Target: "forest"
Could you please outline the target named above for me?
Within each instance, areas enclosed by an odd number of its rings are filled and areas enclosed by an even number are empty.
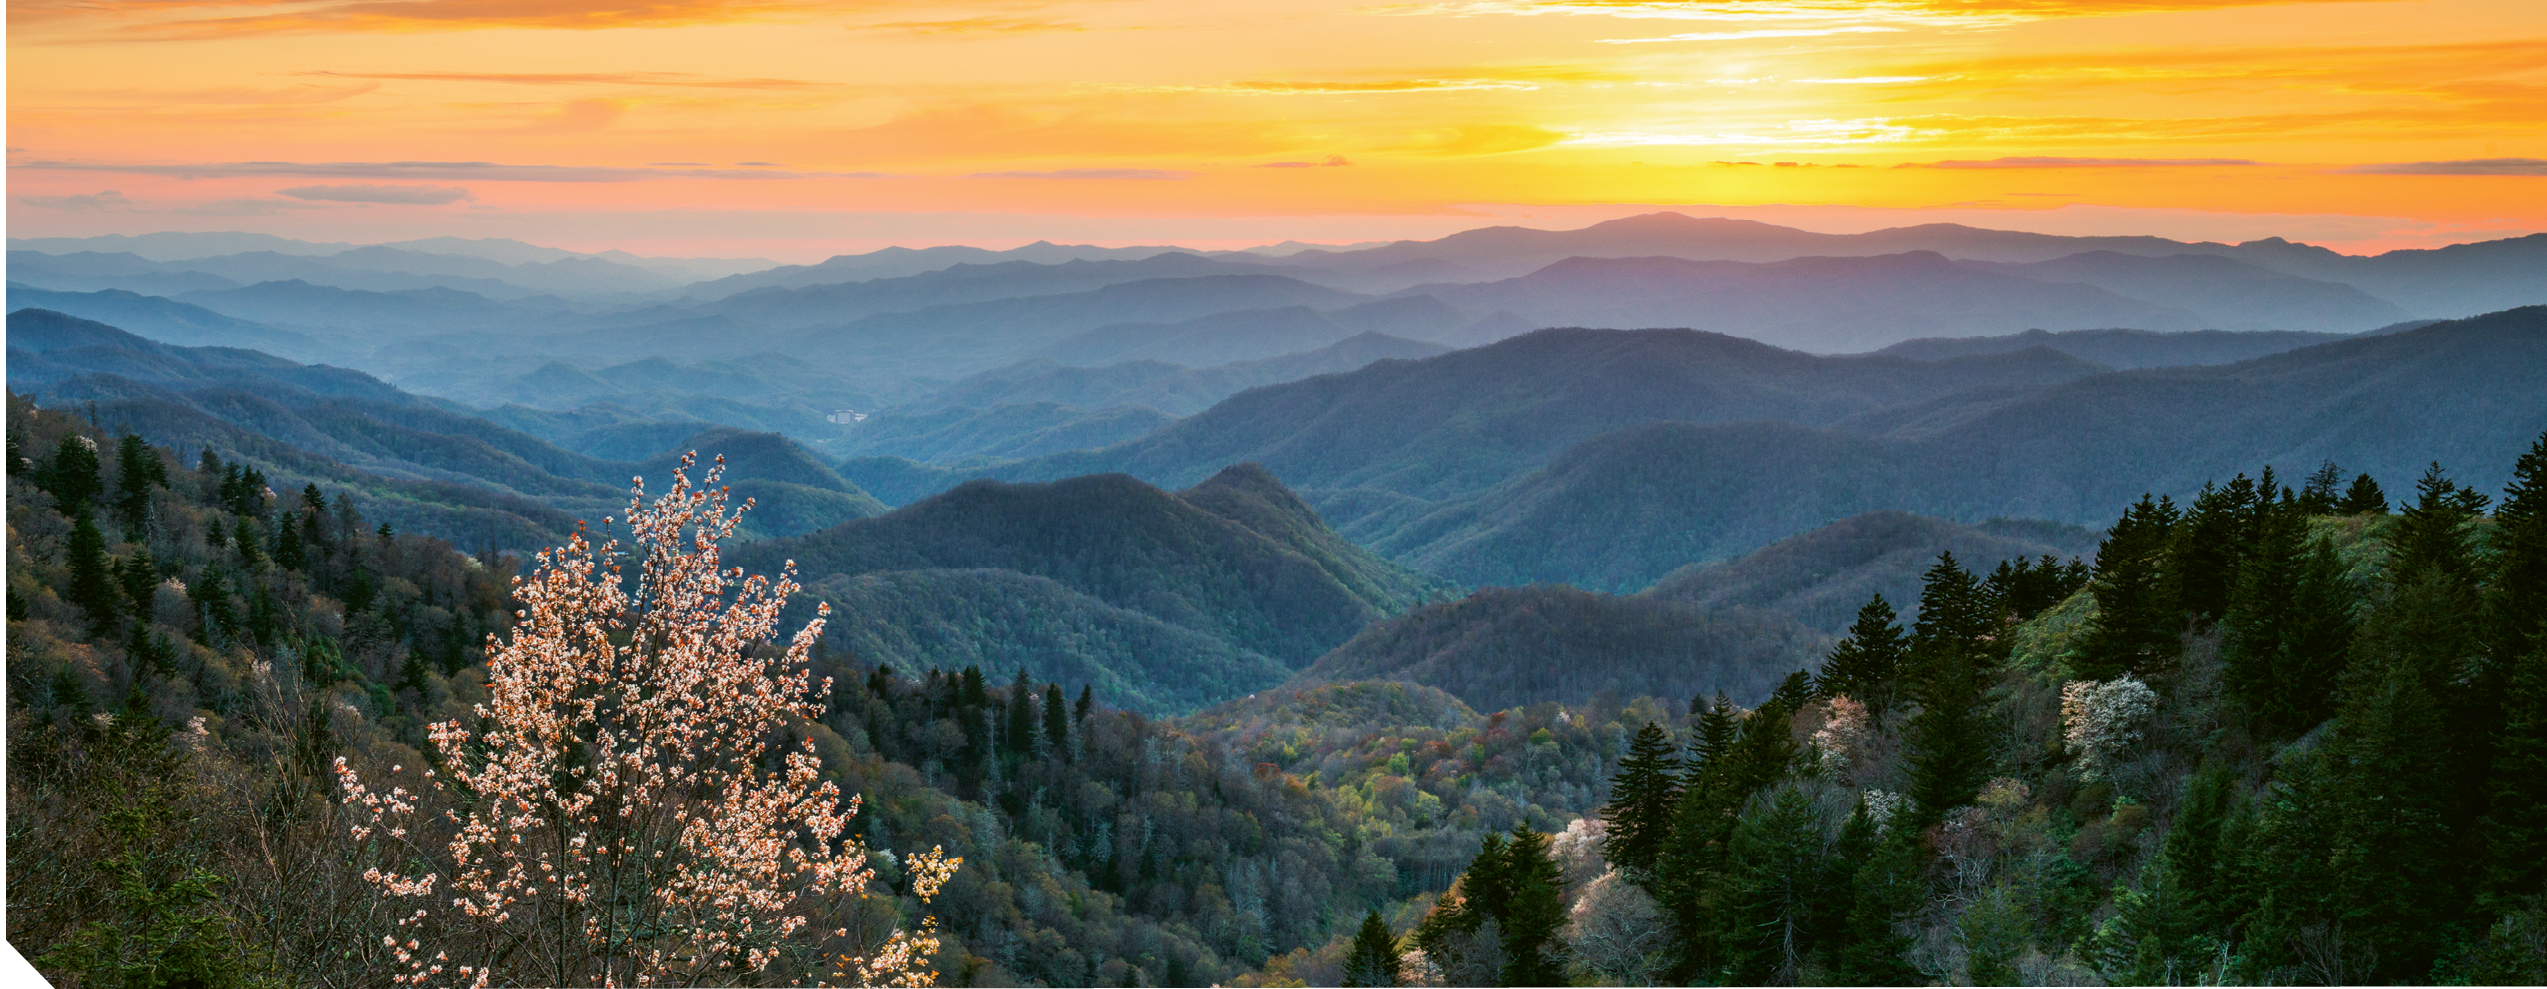
[[[2271,471],[2125,507],[2091,561],[2018,563],[1980,574],[1940,557],[1911,603],[1874,598],[1812,669],[1758,670],[1694,697],[1533,698],[1498,684],[1485,711],[1433,686],[1377,680],[1287,684],[1172,719],[1100,702],[1092,680],[1039,679],[1018,663],[901,669],[862,656],[856,615],[787,609],[790,569],[767,553],[738,554],[768,583],[664,598],[748,633],[699,676],[782,676],[718,772],[768,788],[812,831],[751,845],[784,884],[718,879],[786,925],[669,912],[682,899],[512,902],[558,932],[505,941],[505,920],[408,911],[454,821],[527,828],[489,809],[525,792],[562,809],[605,798],[608,739],[571,726],[538,772],[499,774],[517,664],[566,661],[549,609],[630,592],[575,565],[620,566],[579,534],[552,554],[471,553],[364,517],[344,491],[275,489],[261,471],[211,451],[192,458],[13,396],[9,406],[9,938],[59,985],[436,985],[426,941],[501,961],[500,985],[600,981],[646,945],[687,963],[686,982],[1187,985],[2506,983],[2547,978],[2547,436],[2520,458],[2500,495],[2459,486],[2439,463],[2397,499],[2328,465],[2288,483]],[[594,540],[720,531],[695,492],[647,477],[664,506],[588,523]],[[634,629],[580,641],[625,645],[680,617],[670,605],[626,610]],[[566,917],[651,917],[578,942]],[[521,889],[578,889],[546,871],[542,857]],[[603,725],[644,705],[590,705]],[[659,550],[645,567],[704,564]],[[694,782],[679,805],[718,807]]]

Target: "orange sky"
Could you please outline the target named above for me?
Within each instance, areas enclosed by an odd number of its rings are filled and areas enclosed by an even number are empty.
[[[2533,0],[1611,0],[930,2],[754,0],[20,0],[9,12],[9,232],[16,237],[240,228],[331,241],[505,235],[559,246],[800,259],[897,243],[1170,242],[1212,246],[1430,236],[1497,221],[1563,227],[1660,206],[1841,231],[1942,219],[2009,228],[2240,239],[2278,234],[2358,251],[2547,231],[2547,3]]]

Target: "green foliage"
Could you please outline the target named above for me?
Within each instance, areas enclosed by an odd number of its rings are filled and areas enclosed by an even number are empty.
[[[2154,502],[2145,494],[2111,529],[2098,552],[2095,578],[2089,586],[2098,608],[2078,642],[2071,670],[2082,679],[2104,680],[2127,673],[2146,675],[2165,668],[2179,649],[2178,635],[2184,624],[2175,592],[2178,585],[2165,579],[2165,553],[2179,518],[2175,507],[2163,497]]]
[[[1611,802],[1601,811],[1607,827],[1603,851],[1607,860],[1650,885],[1652,872],[1670,835],[1671,816],[1679,795],[1679,764],[1669,732],[1650,720],[1637,733],[1618,763],[1618,773],[1610,781]]]
[[[2369,474],[2363,473],[2356,476],[2335,506],[2336,513],[2345,515],[2382,514],[2388,512],[2388,502],[2381,488]]]
[[[1349,987],[1392,987],[1400,985],[1405,977],[1397,938],[1376,910],[1368,913],[1357,931],[1343,967],[1342,985]]]
[[[99,476],[100,464],[94,439],[74,433],[65,433],[52,454],[37,470],[37,485],[54,496],[56,509],[67,515],[77,515],[94,503],[104,489]]]
[[[1895,621],[1894,611],[1879,594],[1862,606],[1845,639],[1835,646],[1821,668],[1816,684],[1817,693],[1826,698],[1846,695],[1865,705],[1870,714],[1879,718],[1893,705],[1900,690],[1900,677],[1907,667],[1909,642]]]

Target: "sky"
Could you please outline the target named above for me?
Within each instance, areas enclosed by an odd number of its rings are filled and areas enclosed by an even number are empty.
[[[331,242],[495,235],[574,249],[803,260],[897,244],[1172,243],[1206,247],[1430,237],[1494,223],[1563,228],[1656,209],[1751,218],[1838,233],[1938,220],[2059,233],[2137,233],[2232,241],[2279,235],[2357,253],[2547,232],[2547,3],[2530,0],[1084,0],[16,0],[8,5],[8,232],[15,237],[242,229]]]

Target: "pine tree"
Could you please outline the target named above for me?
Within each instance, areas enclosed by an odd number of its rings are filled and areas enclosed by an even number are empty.
[[[120,569],[120,589],[128,601],[131,612],[140,621],[147,622],[155,611],[156,592],[160,579],[156,562],[146,547],[137,547],[132,556],[125,560]]]
[[[307,561],[301,536],[300,527],[287,518],[277,523],[275,527],[273,558],[277,566],[288,571],[306,571]]]
[[[2336,512],[2343,515],[2384,514],[2389,510],[2384,493],[2374,479],[2368,473],[2362,473],[2353,480],[2336,506]]]
[[[2488,782],[2488,807],[2480,828],[2487,851],[2481,901],[2494,911],[2508,910],[2523,898],[2547,894],[2547,434],[2543,434],[2515,463],[2513,477],[2495,514],[2495,569],[2487,594],[2491,650],[2504,684]]]
[[[1842,925],[1841,945],[1830,974],[1833,984],[1863,986],[1901,986],[1925,984],[1925,978],[1904,959],[1913,941],[1900,933],[1896,925],[1917,912],[1927,893],[1916,830],[1897,820],[1887,825],[1848,882],[1856,894]]]
[[[1083,727],[1093,708],[1093,699],[1092,684],[1083,684],[1083,689],[1073,708],[1073,723]]]
[[[57,509],[65,515],[76,515],[95,503],[104,489],[99,474],[101,465],[94,442],[83,436],[74,433],[65,435],[50,458],[40,470],[37,478],[39,486],[54,496]]]
[[[1071,722],[1065,697],[1058,682],[1046,685],[1042,702],[1042,713],[1044,733],[1053,757],[1066,762],[1072,759],[1070,742]]]
[[[1502,982],[1509,986],[1556,986],[1566,984],[1565,946],[1558,936],[1567,919],[1562,869],[1551,859],[1549,838],[1531,829],[1525,823],[1516,823],[1505,849],[1507,864],[1504,875],[1510,893],[1501,920],[1506,966]]]
[[[2094,579],[2089,586],[2099,606],[2080,637],[2072,672],[2078,679],[2105,680],[2127,673],[2152,674],[2170,662],[2180,648],[2181,612],[2162,573],[2164,551],[2176,521],[2172,504],[2145,496],[2127,510],[2099,546]]]
[[[73,527],[66,543],[65,552],[70,581],[63,597],[84,610],[95,633],[104,636],[120,617],[123,594],[111,559],[106,552],[106,543],[91,514],[82,503],[73,517]]]
[[[1899,690],[1898,679],[1907,660],[1908,642],[1896,621],[1895,612],[1879,593],[1875,595],[1861,608],[1846,637],[1835,646],[1823,666],[1815,693],[1825,698],[1846,695],[1866,706],[1869,715],[1878,719],[1892,705]]]
[[[128,541],[139,541],[146,531],[149,520],[150,496],[153,489],[168,486],[167,466],[138,435],[126,433],[119,442],[116,514]]]
[[[2331,688],[2344,660],[2353,628],[2354,595],[2330,541],[2324,537],[2303,543],[2307,521],[2295,513],[2276,513],[2259,534],[2229,612],[2222,625],[2226,685],[2267,733],[2284,738],[2304,732],[2331,714]]]
[[[1634,737],[1611,782],[1611,801],[1601,812],[1606,824],[1603,849],[1606,860],[1646,885],[1668,839],[1679,792],[1679,762],[1668,732],[1650,720]]]
[[[2225,613],[2248,548],[2249,536],[2260,505],[2256,484],[2240,472],[2224,487],[2206,484],[2189,511],[2170,529],[2162,579],[2172,588],[2176,606],[2200,622],[2212,622]]]
[[[1036,717],[1033,709],[1034,689],[1021,665],[1016,671],[1007,698],[1005,740],[1008,751],[1021,757],[1028,756],[1033,752]]]
[[[1375,909],[1369,912],[1360,926],[1343,963],[1341,985],[1348,987],[1395,987],[1403,982],[1402,964],[1397,939]]]
[[[1756,985],[1790,985],[1799,983],[1806,957],[1817,949],[1820,921],[1814,909],[1825,901],[1824,825],[1812,799],[1798,787],[1786,786],[1755,802],[1739,821],[1729,844],[1730,875],[1726,916],[1721,938],[1725,946],[1724,967],[1732,982]]]
[[[1909,792],[1920,824],[1933,823],[1950,809],[1971,803],[1992,772],[1991,716],[1985,699],[1992,679],[1984,646],[1977,639],[1986,626],[1972,604],[1979,597],[1971,575],[1943,553],[1926,575],[1920,616],[1912,638],[1912,662],[1919,672],[1913,694],[1921,709],[1907,727],[1907,756],[1911,771]]]

